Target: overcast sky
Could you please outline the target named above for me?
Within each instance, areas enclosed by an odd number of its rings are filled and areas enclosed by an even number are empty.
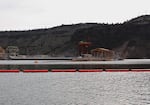
[[[55,26],[57,26],[63,24],[67,24],[84,23],[89,22],[108,23],[112,23],[123,22],[127,20],[141,15],[150,14],[150,0],[0,0],[0,30],[25,30],[30,29],[45,28],[49,28]]]

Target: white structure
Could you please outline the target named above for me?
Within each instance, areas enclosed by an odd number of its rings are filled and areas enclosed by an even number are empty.
[[[16,46],[9,46],[6,48],[6,52],[7,52],[9,56],[15,56],[19,55],[19,48]]]

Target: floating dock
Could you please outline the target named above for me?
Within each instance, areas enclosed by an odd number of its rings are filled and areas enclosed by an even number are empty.
[[[100,65],[150,65],[150,59],[124,59],[124,60],[104,61],[80,61],[64,60],[0,60],[0,65],[38,65],[36,64],[41,65],[97,65],[95,64]]]
[[[125,60],[109,61],[81,61],[63,60],[0,60],[0,72],[7,72],[8,69],[8,72],[18,72],[17,70],[25,72],[50,72],[48,71],[55,72],[99,72],[103,71],[110,72],[121,72],[132,71],[130,70],[137,72],[140,70],[140,71],[144,71],[146,72],[150,70],[150,59],[123,59]],[[10,70],[12,71],[9,71]]]

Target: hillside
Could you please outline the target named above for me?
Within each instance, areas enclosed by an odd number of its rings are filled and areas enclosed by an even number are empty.
[[[30,30],[26,31],[6,31],[0,32],[0,46],[4,47],[5,48],[10,45],[17,46],[20,48],[20,53],[23,54],[48,54],[54,56],[77,56],[77,43],[82,40],[83,41],[87,41],[87,40],[92,42],[92,47],[91,49],[95,48],[100,47],[108,48],[116,51],[123,55],[123,52],[126,56],[126,58],[150,58],[150,15],[145,15],[143,16],[137,17],[121,24],[108,24],[88,23],[82,24],[64,25],[47,29]]]

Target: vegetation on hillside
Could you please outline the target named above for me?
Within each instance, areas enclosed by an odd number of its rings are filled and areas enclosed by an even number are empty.
[[[87,23],[83,24],[65,25],[47,29],[32,30],[24,31],[14,31],[0,32],[0,46],[4,47],[5,48],[8,46],[18,46],[20,49],[20,53],[23,54],[48,54],[54,56],[76,56],[78,51],[77,45],[79,41],[88,41],[92,42],[92,46],[91,49],[101,47],[108,48],[120,53],[121,54],[126,54],[126,58],[150,58],[150,15],[145,15],[130,20],[125,22],[121,24],[107,24]]]

